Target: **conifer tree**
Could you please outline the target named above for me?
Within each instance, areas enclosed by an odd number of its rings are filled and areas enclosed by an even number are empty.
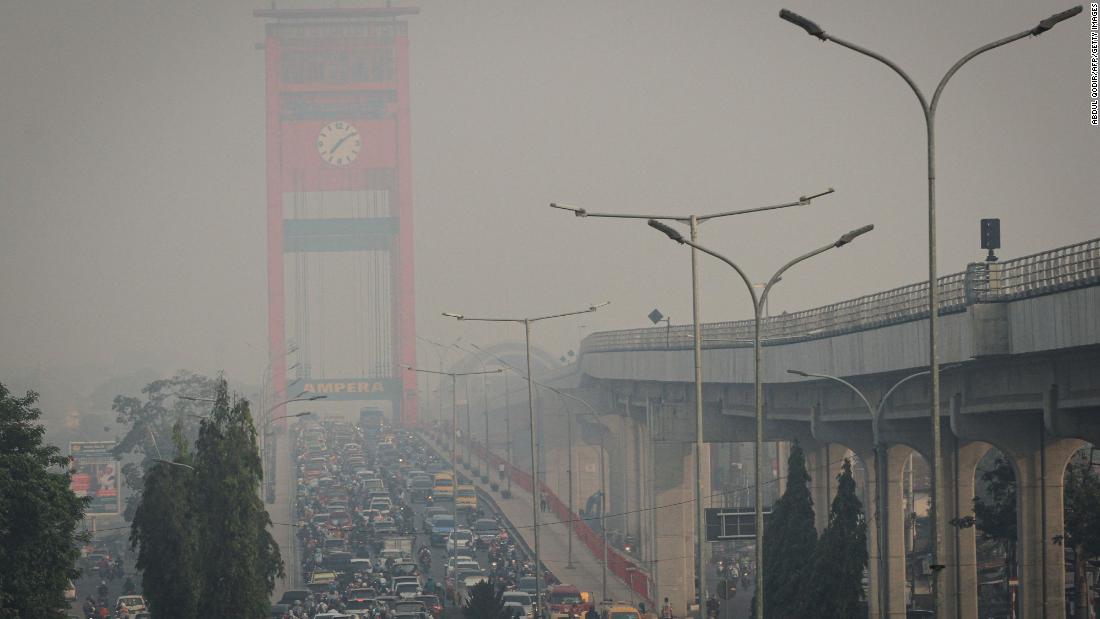
[[[258,495],[262,477],[261,462],[257,447],[256,436],[247,400],[230,398],[225,380],[220,378],[217,386],[213,411],[201,424],[195,458],[195,511],[199,534],[198,558],[202,576],[201,595],[198,604],[198,615],[204,617],[266,617],[275,577],[284,574],[278,547],[269,530],[271,521]]]
[[[195,527],[195,475],[192,456],[184,438],[181,423],[174,426],[173,439],[177,455],[175,465],[164,462],[155,462],[144,476],[143,491],[136,506],[131,527],[131,546],[138,549],[137,568],[142,571],[142,592],[160,619],[195,619],[200,595],[200,577],[197,567],[198,533]]]
[[[865,597],[862,582],[864,571],[868,563],[866,520],[862,505],[856,496],[850,461],[845,459],[838,481],[838,489],[831,507],[828,526],[819,539],[810,566],[812,577],[803,580],[804,590],[802,616],[812,616],[819,619],[852,619],[866,616]]]
[[[808,565],[808,559],[813,556],[817,538],[814,522],[814,509],[809,487],[810,477],[806,469],[804,453],[798,443],[793,442],[788,459],[788,476],[784,494],[775,504],[765,526],[764,565],[764,582],[766,606],[765,613],[769,619],[783,619],[799,617],[799,604],[793,602],[799,599],[804,589],[804,580]],[[753,599],[753,609],[757,605]]]

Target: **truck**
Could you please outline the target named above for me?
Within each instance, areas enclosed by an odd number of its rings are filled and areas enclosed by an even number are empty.
[[[379,557],[384,560],[390,558],[396,560],[403,557],[408,558],[413,557],[413,547],[415,540],[415,536],[390,536],[382,539],[382,547],[379,553]]]
[[[548,607],[550,619],[568,619],[572,617],[582,617],[584,613],[592,602],[592,597],[590,593],[581,591],[578,587],[568,584],[559,584],[550,587],[546,594],[546,603]]]

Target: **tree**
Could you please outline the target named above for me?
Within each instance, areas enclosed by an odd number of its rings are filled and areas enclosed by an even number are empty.
[[[183,437],[181,424],[177,424],[173,435],[177,466],[158,462],[145,474],[143,491],[135,510],[130,533],[131,546],[138,549],[137,568],[142,571],[142,591],[160,619],[191,619],[196,618],[200,579],[196,559],[198,539],[193,506],[195,502],[194,481],[193,458]]]
[[[132,520],[143,490],[145,473],[152,468],[154,459],[161,458],[170,460],[176,456],[173,435],[175,426],[179,423],[185,444],[192,445],[198,434],[198,421],[209,409],[209,403],[179,398],[180,395],[208,398],[214,395],[217,383],[214,379],[187,371],[180,371],[171,377],[150,382],[142,390],[143,398],[123,395],[115,396],[112,408],[117,414],[117,423],[130,427],[113,451],[116,457],[122,458],[129,454],[141,454],[141,463],[130,462],[123,464],[121,471],[124,483],[129,490],[124,513],[126,520]]]
[[[496,591],[494,587],[486,581],[481,581],[469,589],[470,594],[466,603],[463,607],[463,616],[467,619],[500,619],[504,617],[504,604],[501,592]]]
[[[837,476],[838,490],[831,507],[828,526],[818,541],[811,564],[812,578],[803,579],[803,587],[806,591],[801,616],[811,616],[821,619],[847,619],[866,616],[862,578],[868,561],[866,521],[861,502],[856,496],[850,460],[845,459],[841,474]]]
[[[201,422],[195,457],[194,505],[197,529],[200,533],[198,548],[202,593],[198,603],[199,617],[262,617],[267,613],[276,575],[283,576],[283,565],[277,544],[268,530],[272,523],[258,495],[262,477],[261,462],[248,401],[229,396],[226,382],[219,378],[216,387],[212,414]]]
[[[808,556],[812,558],[817,540],[817,533],[815,528],[813,503],[809,488],[810,477],[806,469],[804,453],[798,443],[794,442],[791,447],[788,463],[788,474],[785,492],[775,504],[771,514],[765,525],[764,566],[764,587],[766,600],[787,601],[781,604],[771,603],[766,606],[766,616],[770,619],[782,619],[800,617],[798,604],[786,603],[800,598],[804,590]]]
[[[76,496],[70,488],[69,458],[61,456],[57,447],[42,443],[46,428],[35,421],[43,414],[34,405],[39,396],[31,391],[22,397],[13,397],[4,385],[0,383],[0,618],[29,617],[66,618],[68,605],[64,598],[67,581],[79,576],[74,564],[79,556],[79,545],[88,538],[76,530],[83,518],[87,499]]]
[[[1067,467],[1065,478],[1064,523],[1065,535],[1055,538],[1056,542],[1063,543],[1074,551],[1074,585],[1077,598],[1075,602],[1076,619],[1087,619],[1089,586],[1086,576],[1087,561],[1100,555],[1100,478],[1094,470],[1091,460],[1084,456],[1084,452],[1079,452]]]

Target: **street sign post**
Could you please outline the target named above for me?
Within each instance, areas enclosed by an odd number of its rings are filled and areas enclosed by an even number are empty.
[[[756,530],[755,523],[755,511],[750,508],[707,508],[705,511],[706,541],[710,542],[755,539]],[[766,521],[770,515],[771,510],[764,510],[764,517]]]

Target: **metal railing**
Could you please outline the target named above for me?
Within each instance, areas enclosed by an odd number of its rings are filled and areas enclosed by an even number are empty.
[[[940,277],[940,315],[964,312],[970,304],[1005,302],[1100,284],[1100,238],[1002,262],[972,263],[966,271]],[[764,346],[791,343],[833,336],[928,318],[928,283],[922,282],[803,311],[772,316],[762,322]],[[693,348],[693,330],[691,325],[675,325],[670,328],[656,327],[592,333],[583,340],[580,353],[663,349],[680,350]],[[750,319],[703,324],[701,328],[704,348],[752,347],[754,322]]]

